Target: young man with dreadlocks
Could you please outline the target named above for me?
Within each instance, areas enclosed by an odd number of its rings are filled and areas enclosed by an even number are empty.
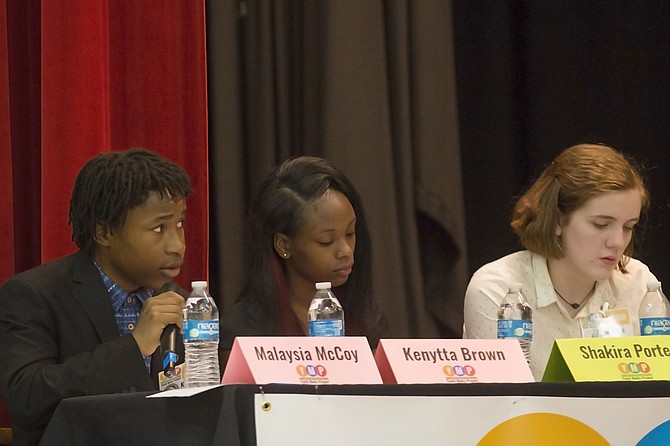
[[[70,202],[69,223],[72,227],[72,237],[79,249],[75,254],[49,262],[10,278],[0,289],[0,391],[6,400],[13,424],[14,444],[37,444],[55,408],[61,399],[75,396],[157,389],[157,371],[161,369],[158,349],[162,332],[168,324],[182,325],[183,297],[172,291],[157,294],[160,287],[177,276],[183,261],[185,245],[183,224],[186,212],[186,198],[191,192],[189,177],[182,168],[156,154],[143,149],[101,154],[88,161],[77,175]]]

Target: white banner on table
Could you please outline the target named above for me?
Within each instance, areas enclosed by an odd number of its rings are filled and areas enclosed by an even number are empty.
[[[371,396],[337,395],[257,394],[255,398],[255,414],[257,441],[259,446],[283,444],[316,444],[320,446],[349,444],[418,445],[459,445],[546,444],[547,439],[552,439],[550,444],[627,445],[670,444],[670,398],[579,398],[524,396]]]

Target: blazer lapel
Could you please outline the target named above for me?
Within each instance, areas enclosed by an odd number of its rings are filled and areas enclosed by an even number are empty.
[[[90,256],[86,252],[80,251],[75,256],[73,264],[72,276],[73,284],[73,296],[85,310],[97,332],[103,342],[119,336],[119,334],[110,298],[105,288],[101,277]]]

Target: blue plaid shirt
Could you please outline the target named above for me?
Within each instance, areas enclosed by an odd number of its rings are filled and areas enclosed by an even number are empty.
[[[141,311],[145,302],[153,293],[152,289],[141,288],[131,293],[129,293],[107,276],[98,265],[94,262],[100,274],[111,300],[112,306],[114,310],[120,337],[131,333],[135,327]],[[151,366],[151,354],[143,358],[148,371],[150,372]]]

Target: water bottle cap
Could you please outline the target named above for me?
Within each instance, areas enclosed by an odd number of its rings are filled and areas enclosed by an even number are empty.
[[[660,289],[661,285],[661,282],[657,281],[653,282],[648,282],[647,285],[647,289],[650,291],[654,291]]]
[[[513,291],[513,292],[522,290],[523,284],[523,283],[514,282],[509,284],[509,291]]]
[[[316,284],[316,288],[317,290],[330,289],[331,287],[331,282],[317,282]]]
[[[207,286],[207,281],[193,281],[192,280],[191,285],[193,289],[199,288],[197,289],[205,289]]]

